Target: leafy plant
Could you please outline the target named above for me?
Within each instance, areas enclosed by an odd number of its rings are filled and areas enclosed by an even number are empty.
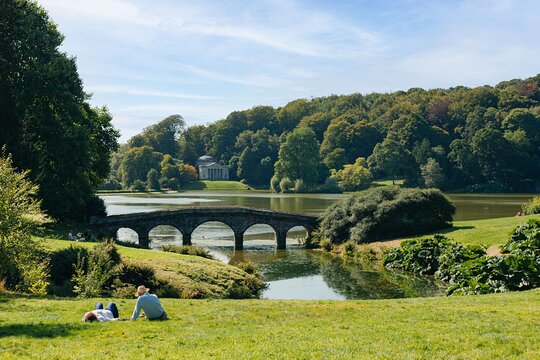
[[[522,204],[522,212],[524,215],[539,214],[540,212],[540,196],[535,196],[537,197],[534,197],[528,201]]]
[[[180,246],[172,245],[165,245],[160,248],[164,251],[187,255],[198,256],[203,257],[209,259],[214,259],[214,257],[205,249],[199,246],[193,245],[184,245]]]

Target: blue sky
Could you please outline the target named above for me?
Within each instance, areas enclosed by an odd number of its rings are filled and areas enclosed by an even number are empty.
[[[189,125],[204,124],[226,117],[229,112],[261,105],[281,106],[295,99],[338,94],[386,92],[416,87],[431,88],[460,85],[473,86],[488,84],[493,85],[503,80],[533,76],[540,72],[540,42],[537,37],[540,0],[419,1],[415,0],[333,1],[179,1],[94,0],[90,1],[38,0],[47,10],[66,38],[62,50],[77,57],[78,68],[87,92],[93,93],[92,104],[107,105],[114,117],[113,123],[121,132],[123,142],[144,128],[171,114],[181,114]]]

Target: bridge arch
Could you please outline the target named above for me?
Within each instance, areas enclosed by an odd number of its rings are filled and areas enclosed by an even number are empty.
[[[306,239],[310,236],[310,232],[305,226],[301,225],[297,225],[288,229],[286,237],[287,237],[287,241],[292,241],[298,244],[304,244]]]
[[[232,226],[223,221],[213,219],[201,222],[196,225],[191,233],[191,242],[204,242],[205,239],[221,240],[228,241],[234,241],[235,237],[235,232]]]
[[[276,243],[277,241],[277,230],[272,225],[262,222],[251,224],[248,228],[243,231],[243,241],[256,240],[267,240]]]
[[[148,230],[148,234],[150,242],[153,246],[151,247],[160,247],[164,245],[170,244],[172,242],[183,242],[183,235],[181,230],[176,226],[168,224],[163,224],[161,225],[157,225]]]
[[[135,244],[139,243],[140,239],[138,232],[134,229],[126,226],[127,227],[120,227],[114,231],[114,235],[113,236],[114,238],[123,242],[135,243]]]

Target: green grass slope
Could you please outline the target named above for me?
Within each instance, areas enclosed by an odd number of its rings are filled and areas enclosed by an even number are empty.
[[[65,300],[9,297],[5,295],[0,297],[0,358],[84,359],[107,358],[115,359],[151,357],[160,359],[173,358],[206,359],[403,359],[540,359],[540,290],[526,292],[460,297],[362,301],[181,300],[164,298],[162,302],[172,318],[162,323],[148,321],[105,323],[83,323],[80,318],[87,311],[92,309],[96,302],[109,299]],[[121,318],[129,318],[136,300],[118,300]]]
[[[189,298],[199,298],[203,297],[214,298],[223,298],[228,296],[229,291],[233,291],[239,286],[248,286],[261,281],[240,269],[217,260],[211,260],[201,257],[158,251],[118,246],[118,251],[125,261],[154,268],[158,277],[167,280],[176,287],[182,290],[182,297]],[[41,242],[46,248],[52,251],[66,248],[72,245],[85,247],[90,249],[96,245],[95,243],[79,242],[73,242],[62,240],[45,239]]]
[[[247,190],[248,186],[237,181],[228,181],[212,180],[214,181],[206,180],[200,180],[198,181],[192,181],[182,185],[180,190]]]

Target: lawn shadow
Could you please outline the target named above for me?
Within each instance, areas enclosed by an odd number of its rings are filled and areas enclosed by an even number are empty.
[[[6,325],[0,324],[0,338],[12,336],[34,338],[52,338],[69,336],[73,331],[77,331],[83,329],[82,325],[68,324],[45,324],[39,323],[37,324],[8,324]]]

